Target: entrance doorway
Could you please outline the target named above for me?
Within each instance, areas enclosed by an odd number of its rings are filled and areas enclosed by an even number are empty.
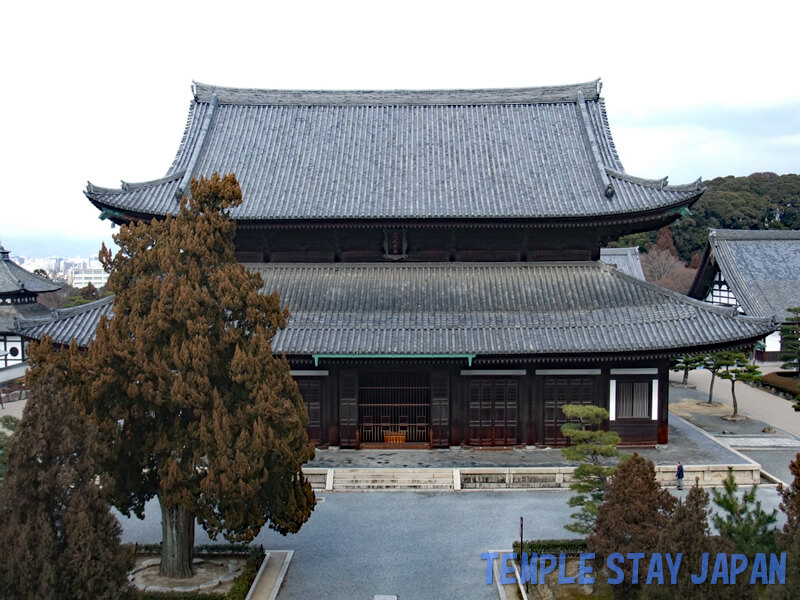
[[[518,382],[513,379],[474,379],[469,382],[469,433],[468,440],[470,445],[493,446],[510,446],[518,443]]]
[[[358,391],[358,414],[360,445],[384,444],[421,445],[429,446],[431,442],[431,380],[430,373],[421,371],[363,372],[359,374]]]

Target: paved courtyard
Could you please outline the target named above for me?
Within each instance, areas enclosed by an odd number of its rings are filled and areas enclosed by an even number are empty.
[[[479,555],[489,550],[508,549],[519,534],[519,516],[524,517],[526,538],[561,538],[574,536],[563,528],[572,510],[566,504],[571,491],[505,492],[426,493],[422,492],[345,492],[325,493],[309,521],[298,534],[284,537],[272,531],[263,530],[255,540],[267,549],[294,549],[295,553],[278,600],[371,600],[375,594],[397,594],[400,600],[497,599],[495,587],[485,585],[485,563]],[[161,535],[160,518],[157,502],[150,502],[145,521],[122,518],[125,542],[159,543]],[[758,495],[766,509],[777,508],[778,497],[774,487],[761,487]],[[208,537],[198,527],[196,543],[207,543]]]

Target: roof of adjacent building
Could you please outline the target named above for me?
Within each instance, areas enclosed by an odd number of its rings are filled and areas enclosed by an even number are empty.
[[[162,215],[176,211],[192,177],[235,173],[241,185],[244,201],[230,213],[234,219],[251,221],[403,219],[548,219],[605,216],[663,210],[688,205],[704,191],[699,181],[683,186],[668,186],[666,179],[639,179],[625,173],[612,140],[599,81],[564,86],[497,90],[395,91],[295,91],[234,89],[195,83],[186,129],[174,161],[163,178],[141,183],[124,183],[117,190],[88,184],[85,195],[107,215]]]
[[[277,288],[290,312],[289,325],[275,336],[272,350],[293,355],[334,354],[419,354],[470,353],[480,355],[539,355],[665,352],[724,345],[761,337],[773,328],[771,320],[738,316],[734,310],[715,307],[639,280],[599,262],[557,263],[256,264],[246,265],[263,276],[265,293]],[[54,312],[54,318],[24,321],[21,332],[33,338],[46,334],[65,345],[74,337],[80,346],[89,345],[101,315],[111,315],[113,296],[83,306]]]
[[[10,252],[6,250],[0,244],[0,294],[17,294],[26,292],[35,293],[42,293],[60,290],[62,286],[53,282],[46,278],[29,272],[14,262],[10,258]]]
[[[101,317],[105,316],[110,317],[113,312],[113,305],[114,295],[75,307],[51,310],[46,315],[42,315],[37,318],[20,319],[17,323],[17,331],[29,338],[38,339],[43,335],[49,336],[55,344],[68,345],[74,339],[80,347],[87,347],[94,336]]]
[[[776,316],[780,320],[785,320],[789,315],[787,309],[800,305],[800,230],[731,230],[711,229],[708,242],[690,293],[695,298],[705,298],[713,281],[713,275],[718,270],[733,293],[737,301],[746,314],[756,316]]]
[[[628,275],[644,281],[645,278],[641,264],[639,251],[638,247],[627,247],[623,248],[601,248],[600,253],[600,260],[606,264],[616,268]]]

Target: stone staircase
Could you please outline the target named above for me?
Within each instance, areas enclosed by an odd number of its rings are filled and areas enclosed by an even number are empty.
[[[573,479],[574,467],[480,467],[446,468],[304,468],[304,474],[315,491],[450,491],[495,490],[559,489],[568,488]],[[701,486],[718,486],[727,475],[729,465],[684,465],[687,483],[699,477]],[[757,463],[731,465],[737,483],[741,485],[752,485],[760,482],[761,472]],[[665,486],[675,486],[675,467],[671,465],[658,465],[655,470],[658,481]]]

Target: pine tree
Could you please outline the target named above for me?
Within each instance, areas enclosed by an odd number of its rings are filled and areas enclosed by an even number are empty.
[[[787,310],[792,314],[781,327],[781,352],[780,356],[781,360],[785,361],[781,368],[794,371],[796,378],[800,379],[800,307],[794,307]]]
[[[121,527],[111,513],[105,489],[100,486],[108,480],[100,475],[97,459],[103,452],[95,431],[69,396],[67,378],[53,350],[45,345],[39,350],[31,344],[30,351],[34,364],[27,376],[30,392],[23,418],[10,443],[6,480],[0,489],[0,594],[3,598],[70,599],[85,600],[121,598],[127,581],[128,555],[120,545]]]
[[[751,556],[761,552],[775,552],[776,546],[774,525],[777,519],[776,510],[768,513],[762,509],[761,504],[756,498],[758,485],[754,485],[751,490],[743,492],[740,500],[737,494],[738,486],[733,475],[733,470],[729,467],[728,476],[723,482],[723,491],[712,490],[712,496],[715,504],[722,510],[722,514],[715,514],[712,519],[715,528],[724,536],[731,540],[736,551]]]
[[[594,533],[587,538],[589,552],[594,552],[600,557],[606,557],[615,552],[624,554],[641,552],[648,553],[654,551],[659,535],[668,524],[675,507],[676,499],[659,485],[655,477],[655,468],[652,462],[635,453],[621,463],[607,482],[604,501],[599,505]],[[613,588],[615,598],[635,598],[641,586],[632,584],[632,566],[627,560],[622,569],[625,574],[624,581]]]
[[[702,355],[683,355],[675,360],[674,364],[672,365],[671,370],[675,372],[683,372],[682,384],[687,386],[688,380],[689,372],[698,368],[704,364],[706,358]]]
[[[732,417],[738,417],[738,404],[735,392],[735,384],[739,381],[750,383],[756,381],[761,377],[761,373],[759,369],[756,365],[750,364],[745,354],[741,352],[727,352],[722,354],[723,359],[718,362],[724,369],[719,372],[718,377],[731,381],[731,391],[733,407],[733,412]]]
[[[142,517],[146,501],[157,496],[162,511],[162,576],[190,577],[195,519],[215,539],[221,532],[228,541],[251,541],[265,524],[281,533],[296,532],[308,518],[316,500],[300,466],[314,456],[306,432],[308,415],[285,358],[274,356],[270,344],[275,333],[285,326],[289,311],[281,309],[278,294],[261,295],[261,276],[249,272],[234,258],[235,223],[228,218],[228,210],[241,203],[241,191],[234,175],[191,181],[191,199],[183,198],[178,215],[122,227],[115,239],[121,250],[114,256],[104,247],[100,258],[110,275],[107,286],[116,294],[113,318],[101,321],[86,358],[84,387],[80,395],[113,453],[106,465],[115,478],[114,503],[122,512]]]
[[[617,433],[602,430],[601,425],[609,416],[608,411],[600,407],[589,405],[564,405],[562,410],[567,418],[574,421],[561,426],[562,434],[569,439],[570,445],[561,451],[568,460],[581,462],[574,472],[570,488],[577,493],[568,500],[569,507],[580,507],[578,511],[570,515],[575,521],[564,526],[567,530],[586,535],[593,531],[599,504],[603,501],[605,483],[614,471],[615,467],[606,463],[620,455],[617,446],[621,440]]]

